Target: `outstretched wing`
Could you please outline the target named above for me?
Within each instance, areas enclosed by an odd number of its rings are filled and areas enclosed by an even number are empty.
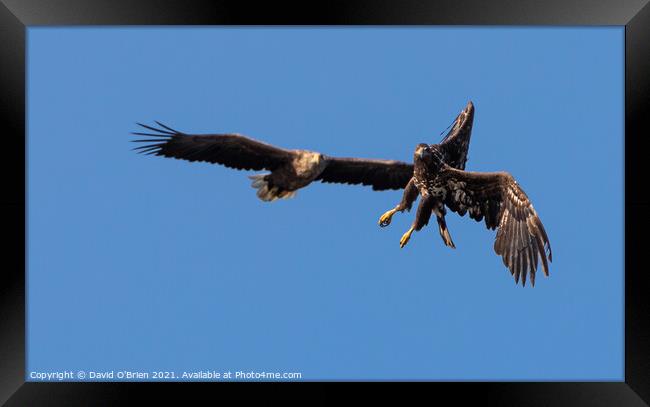
[[[457,117],[452,128],[440,143],[439,148],[444,154],[446,159],[447,164],[454,168],[464,170],[467,160],[474,115],[474,106],[470,100],[465,108]]]
[[[235,169],[256,170],[266,169],[272,171],[299,156],[296,151],[283,149],[237,134],[224,134],[194,135],[182,133],[156,121],[161,128],[157,128],[142,124],[137,124],[155,133],[138,132],[132,133],[150,138],[133,141],[147,143],[134,149],[142,153],[193,161],[201,161],[224,165]],[[324,182],[333,183],[372,185],[374,190],[403,189],[413,175],[413,165],[399,161],[352,158],[325,157],[327,165],[316,179]]]
[[[462,216],[468,212],[471,218],[481,222],[483,218],[488,229],[498,228],[494,246],[495,252],[502,257],[504,263],[513,275],[517,284],[520,276],[524,286],[529,273],[531,283],[534,287],[536,271],[540,257],[544,273],[548,276],[548,261],[552,261],[552,253],[549,241],[543,225],[526,194],[511,175],[505,172],[483,173],[461,171],[447,166],[440,172],[438,180],[442,182],[446,190],[445,205]]]
[[[365,185],[371,185],[374,190],[403,189],[407,184],[413,175],[413,165],[401,161],[354,158],[346,158],[326,157],[327,161],[327,166],[316,179],[328,183],[360,184]]]
[[[231,168],[246,170],[273,170],[291,160],[293,156],[292,151],[280,148],[236,134],[189,135],[172,129],[156,121],[161,128],[157,128],[138,123],[137,124],[155,133],[134,132],[133,134],[149,137],[148,139],[133,140],[147,144],[134,148],[142,153],[187,160],[207,162],[224,165]]]

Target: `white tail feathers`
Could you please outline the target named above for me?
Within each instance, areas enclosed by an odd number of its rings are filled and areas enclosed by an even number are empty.
[[[276,186],[270,188],[268,182],[266,179],[267,174],[259,174],[248,177],[252,180],[252,187],[257,189],[257,195],[259,199],[269,202],[278,199],[285,199],[294,197],[297,191],[292,191],[282,190]]]

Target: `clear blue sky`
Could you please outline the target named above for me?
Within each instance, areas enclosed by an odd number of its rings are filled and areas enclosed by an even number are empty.
[[[303,379],[538,380],[622,380],[624,372],[623,223],[623,28],[437,28],[29,28],[28,38],[28,371],[93,370],[191,370],[301,372]],[[399,241],[416,214],[397,214],[387,229],[377,227],[378,216],[398,203],[402,192],[373,192],[370,188],[315,183],[290,200],[265,203],[258,200],[246,174],[219,166],[138,155],[131,151],[135,123],[157,120],[188,133],[238,132],[287,148],[305,148],[329,154],[410,160],[416,143],[435,143],[470,98],[477,107],[467,169],[477,171],[509,170],[526,190],[545,225],[555,254],[549,279],[539,274],[535,288],[518,286],[493,250],[495,231],[452,213],[446,218],[457,249],[445,248],[434,225],[414,234],[406,248],[400,250]]]

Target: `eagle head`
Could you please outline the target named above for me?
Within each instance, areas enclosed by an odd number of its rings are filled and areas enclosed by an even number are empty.
[[[320,174],[327,165],[324,155],[320,153],[304,150],[295,150],[296,154],[293,160],[292,165],[295,173],[302,177],[313,178]]]
[[[416,160],[427,161],[431,158],[432,154],[433,154],[429,145],[423,143],[419,143],[416,147],[414,155],[414,159]]]
[[[438,149],[435,145],[428,145],[423,143],[419,143],[416,147],[414,155],[414,163],[424,163],[426,166],[438,168],[443,164],[443,159],[442,155]]]

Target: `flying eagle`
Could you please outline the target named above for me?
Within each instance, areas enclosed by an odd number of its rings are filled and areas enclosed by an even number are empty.
[[[432,214],[436,215],[439,232],[445,245],[456,248],[445,222],[446,207],[462,216],[468,213],[471,218],[479,222],[484,219],[486,227],[491,230],[497,229],[494,249],[514,277],[516,284],[521,279],[523,287],[529,274],[532,286],[540,258],[544,274],[548,276],[548,262],[552,260],[551,247],[543,225],[527,195],[508,172],[475,172],[465,171],[474,115],[474,107],[471,100],[457,117],[448,133],[439,144],[420,144],[416,146],[413,163],[390,160],[333,157],[307,150],[289,150],[277,147],[237,134],[216,134],[196,135],[180,132],[158,122],[159,128],[137,123],[154,133],[136,132],[132,134],[150,137],[133,141],[148,143],[136,148],[139,152],[184,160],[215,163],[239,170],[267,170],[271,173],[250,176],[253,187],[257,189],[257,196],[264,201],[293,197],[298,189],[305,187],[314,181],[372,186],[373,191],[404,189],[400,203],[380,217],[378,226],[387,227],[396,212],[409,211],[417,197],[421,196],[414,222],[400,240],[400,247],[404,247],[414,231],[418,231],[427,225]]]

